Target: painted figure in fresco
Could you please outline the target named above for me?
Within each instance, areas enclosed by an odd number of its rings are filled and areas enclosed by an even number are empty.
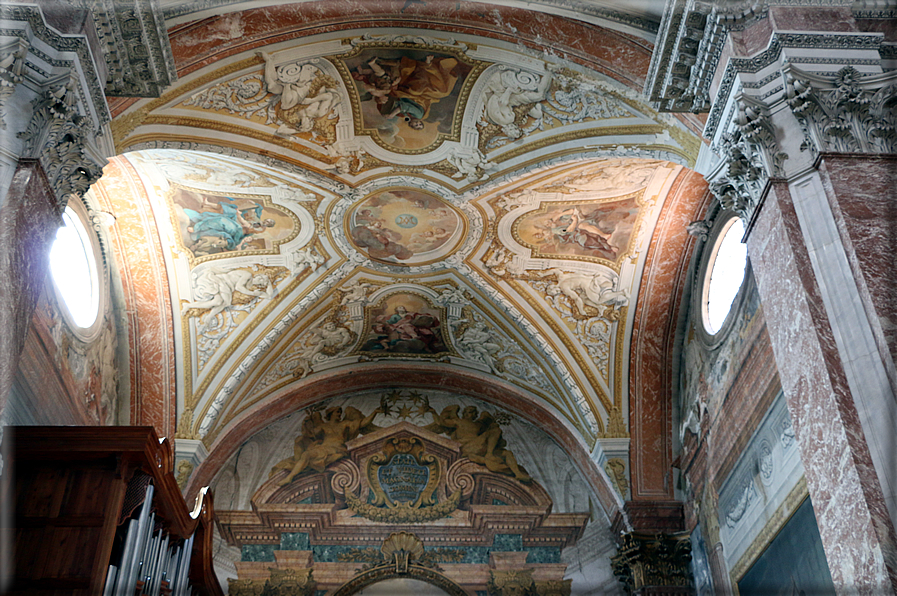
[[[228,197],[217,203],[212,202],[202,196],[202,205],[209,210],[199,211],[185,207],[183,211],[189,219],[187,230],[194,244],[221,246],[222,241],[226,250],[243,250],[248,240],[253,236],[275,226],[275,221],[269,218],[262,220],[262,207],[256,203],[249,209],[240,209],[235,201]]]
[[[607,242],[612,234],[601,229],[600,222],[591,217],[585,217],[577,205],[555,215],[547,221],[548,226],[540,226],[544,231],[541,237],[544,242],[554,242],[564,244],[575,244],[587,250],[596,250],[613,254],[615,249]]]
[[[409,312],[404,305],[398,305],[392,314],[384,314],[379,316],[372,322],[371,329],[376,336],[368,340],[362,349],[366,351],[384,351],[392,353],[426,353],[435,354],[445,350],[445,346],[439,334],[440,321],[433,315],[427,313]]]
[[[507,447],[500,427],[491,414],[485,411],[477,417],[478,411],[473,405],[465,407],[460,418],[458,415],[459,405],[445,407],[441,413],[430,407],[428,411],[433,415],[434,423],[425,428],[432,432],[443,433],[461,444],[462,455],[474,462],[486,466],[490,471],[510,475],[523,482],[531,482],[532,478],[526,472],[517,462],[515,457]]]
[[[357,246],[366,249],[369,255],[374,258],[385,259],[392,257],[399,260],[405,260],[410,258],[415,254],[399,242],[401,236],[383,225],[382,219],[367,219],[363,223],[352,228],[351,233],[353,239]]]
[[[378,106],[378,111],[387,118],[402,118],[410,128],[419,130],[424,128],[424,120],[429,115],[431,106],[440,100],[450,95],[458,79],[457,67],[458,62],[457,58],[428,56],[422,61],[404,56],[397,60],[374,58],[368,62],[366,67],[360,64],[353,74],[353,78],[360,82],[365,91],[371,95]]]
[[[279,481],[280,486],[288,484],[298,475],[309,469],[319,472],[323,471],[331,464],[348,456],[346,442],[357,437],[361,433],[369,432],[378,429],[371,424],[373,420],[383,409],[379,407],[365,417],[355,407],[346,407],[344,418],[342,407],[330,407],[322,417],[319,412],[311,414],[303,424],[303,432],[294,445],[294,456],[278,463],[271,471],[271,475],[282,469],[290,469],[289,474]]]

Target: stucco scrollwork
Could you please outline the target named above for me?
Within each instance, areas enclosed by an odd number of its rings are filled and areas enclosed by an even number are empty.
[[[484,103],[485,119],[501,128],[500,133],[513,141],[524,135],[524,131],[516,123],[518,116],[517,109],[525,107],[525,115],[540,123],[542,118],[542,107],[540,103],[546,96],[553,79],[550,73],[539,75],[518,69],[501,66],[492,75],[484,91]]]

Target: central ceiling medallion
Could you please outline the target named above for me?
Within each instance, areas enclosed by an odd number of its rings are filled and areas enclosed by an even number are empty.
[[[347,236],[355,247],[372,259],[393,265],[416,266],[427,264],[443,259],[455,251],[466,234],[466,222],[462,214],[443,199],[416,189],[391,188],[379,191],[367,197],[348,210],[346,218]]]

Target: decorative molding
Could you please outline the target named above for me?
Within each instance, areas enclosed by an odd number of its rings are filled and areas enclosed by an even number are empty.
[[[827,34],[781,33],[774,33],[766,50],[750,58],[730,58],[716,93],[716,98],[727,98],[735,86],[738,75],[743,73],[754,74],[768,67],[781,58],[783,48],[792,48],[835,51],[856,50],[880,50],[882,39],[880,34],[857,35],[853,34]],[[713,138],[722,121],[722,116],[727,101],[715,101],[709,113],[704,132],[704,137]],[[832,60],[839,64],[859,62],[846,55]],[[813,58],[813,63],[826,63],[830,59],[820,58]]]
[[[6,115],[6,104],[12,97],[17,87],[24,79],[22,75],[25,64],[25,60],[30,46],[28,42],[22,39],[17,39],[0,49],[0,130],[7,130],[7,125],[5,121]]]
[[[36,6],[8,3],[2,3],[0,7],[0,21],[20,22],[28,25],[27,29],[5,29],[2,34],[27,39],[32,47],[30,51],[37,54],[31,39],[37,38],[58,52],[70,52],[76,55],[87,86],[87,97],[83,96],[83,91],[78,87],[85,104],[90,103],[98,125],[102,126],[111,120],[106,101],[104,89],[100,86],[101,82],[97,73],[93,55],[86,39],[83,35],[63,35],[48,26],[45,22],[40,8]],[[71,67],[72,62],[48,59],[54,66]]]
[[[177,78],[176,68],[159,0],[81,0],[82,4],[92,12],[100,41],[103,46],[108,73],[105,89],[106,96],[147,97],[158,97],[168,85],[172,84]]]
[[[770,518],[763,528],[730,571],[730,575],[733,585],[739,581],[781,530],[798,508],[809,495],[805,477],[803,475]]]

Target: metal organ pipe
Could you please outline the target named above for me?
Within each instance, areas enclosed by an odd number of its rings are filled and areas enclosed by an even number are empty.
[[[190,596],[189,575],[190,558],[194,538],[192,535],[185,540],[174,538],[169,535],[161,528],[155,532],[156,516],[151,512],[154,487],[149,485],[137,520],[129,520],[121,560],[118,565],[110,564],[103,596],[161,596],[164,581],[173,596]]]

